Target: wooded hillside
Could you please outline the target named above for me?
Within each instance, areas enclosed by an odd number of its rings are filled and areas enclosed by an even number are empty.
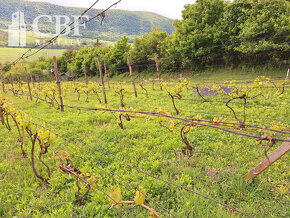
[[[163,30],[170,34],[175,31],[172,25],[173,20],[150,12],[139,12],[120,10],[111,10],[107,12],[106,17],[102,26],[97,20],[88,24],[87,30],[82,30],[83,38],[94,38],[106,41],[114,41],[118,40],[125,35],[132,39],[136,36],[140,36],[151,31],[153,26],[160,26]],[[84,8],[65,7],[47,3],[37,2],[29,2],[21,0],[0,0],[1,7],[0,8],[0,29],[7,29],[7,26],[11,24],[11,17],[17,10],[22,11],[25,15],[26,24],[30,27],[36,17],[40,15],[64,15],[69,16],[73,15],[78,16],[84,11]],[[46,32],[55,31],[55,24],[47,22],[46,24],[44,19],[39,28]],[[93,9],[87,13],[91,17],[95,16],[100,10]]]

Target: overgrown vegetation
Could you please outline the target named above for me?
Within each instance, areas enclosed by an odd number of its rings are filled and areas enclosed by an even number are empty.
[[[162,217],[166,215],[180,217],[236,217],[242,214],[257,217],[288,217],[289,169],[289,157],[284,156],[256,178],[250,180],[244,176],[263,159],[269,160],[269,153],[275,150],[289,136],[289,81],[284,72],[261,73],[257,79],[255,74],[245,73],[246,69],[253,71],[261,65],[264,70],[272,67],[283,68],[287,62],[289,24],[285,7],[289,7],[289,2],[278,0],[254,0],[226,2],[221,0],[199,0],[194,4],[185,6],[183,20],[174,22],[176,33],[169,35],[156,26],[151,32],[135,39],[133,44],[129,44],[129,37],[124,36],[112,46],[107,47],[97,44],[93,47],[85,47],[77,51],[69,50],[57,58],[59,73],[73,72],[77,78],[70,82],[55,82],[52,58],[41,58],[35,61],[3,65],[2,86],[0,97],[0,148],[2,152],[0,159],[0,173],[1,177],[0,198],[0,216],[30,216],[69,217],[74,216],[97,217],[133,216],[142,217]],[[109,72],[113,77],[108,86],[94,81],[90,78],[98,75],[104,65],[107,81]],[[209,66],[214,70],[212,74],[187,74],[170,75],[171,72],[203,71]],[[129,82],[128,65],[130,58],[134,69],[137,90],[132,90],[133,80]],[[216,73],[215,67],[223,70],[243,68],[243,73],[230,74]],[[23,77],[25,67],[29,72],[31,85],[24,84]],[[156,55],[163,78],[156,79]],[[81,78],[86,72],[85,83]]]

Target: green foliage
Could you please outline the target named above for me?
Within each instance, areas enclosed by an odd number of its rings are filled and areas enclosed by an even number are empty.
[[[137,187],[140,189],[138,190],[136,190],[136,194],[134,200],[137,205],[139,205],[144,204],[146,196],[143,194],[146,194],[146,190],[142,187],[141,186]]]
[[[116,43],[112,49],[111,52],[109,59],[109,62],[111,66],[115,68],[122,67],[127,65],[127,56],[129,53],[131,46],[132,45],[128,44],[129,39],[127,36],[123,36],[122,39],[117,42]]]
[[[86,55],[92,51],[92,48],[87,47],[83,47],[85,48],[80,49],[75,57],[75,59],[72,65],[73,72],[77,75],[82,76],[84,75],[83,67],[83,63],[85,59],[85,55]]]
[[[126,58],[131,47],[129,43],[128,45],[129,38],[125,36],[115,44],[114,47],[106,47],[98,46],[93,48],[85,47],[78,51],[71,65],[73,72],[78,76],[84,76],[84,66],[86,66],[88,76],[96,76],[99,70],[98,63],[98,58],[100,58],[102,62],[104,62],[112,67],[116,68],[126,66],[127,61]]]
[[[290,28],[289,21],[289,2],[281,0],[260,0],[256,1],[248,0],[244,1],[238,0],[231,2],[226,2],[222,0],[199,0],[194,4],[186,5],[182,15],[183,19],[174,21],[176,31],[163,49],[171,61],[182,61],[186,63],[182,68],[192,68],[199,66],[217,64],[238,65],[244,62],[248,65],[259,64],[265,64],[265,61],[271,63],[286,61],[288,58],[286,54],[289,50],[289,32]]]
[[[115,204],[122,202],[122,192],[120,188],[115,186],[116,185],[114,185],[111,190],[110,193],[110,203],[114,205]],[[118,206],[117,204],[116,208],[120,208],[119,204]]]
[[[84,59],[83,66],[86,66],[87,70],[89,76],[92,76],[99,75],[98,58],[100,58],[102,62],[107,62],[107,58],[110,54],[111,47],[105,47],[97,46],[99,47],[94,47],[91,51],[86,54]]]
[[[223,16],[224,6],[223,0],[199,0],[194,4],[190,5],[186,5],[182,15],[183,19],[182,21],[177,20],[173,23],[176,28],[176,34],[174,35],[173,42],[174,50],[184,58],[191,59],[197,57],[209,55],[214,53],[218,50],[214,49],[216,48],[210,49],[209,48],[224,42],[224,32],[220,29],[221,25]]]
[[[78,77],[84,76],[84,67],[86,67],[88,76],[92,77],[99,75],[98,58],[108,66],[110,75],[117,75],[128,72],[126,56],[129,55],[135,71],[148,73],[155,70],[154,61],[154,53],[158,54],[160,71],[166,73],[180,71],[202,71],[208,67],[212,68],[216,66],[220,68],[227,67],[231,69],[239,68],[246,69],[269,69],[286,67],[289,60],[289,34],[290,29],[289,10],[290,5],[289,1],[277,0],[235,0],[230,2],[222,0],[199,0],[192,4],[186,5],[182,15],[182,19],[173,21],[176,31],[171,35],[161,31],[162,25],[158,27],[149,25],[146,20],[137,19],[136,14],[129,12],[113,10],[107,13],[116,16],[117,22],[131,34],[124,34],[112,25],[110,19],[106,19],[104,25],[110,24],[110,31],[117,31],[122,38],[111,47],[104,44],[97,43],[92,47],[84,47],[77,51],[69,50],[57,59],[60,74],[71,71]],[[33,61],[29,64],[31,70],[47,76],[53,65],[51,58]],[[147,33],[136,28],[132,30],[130,23],[126,20],[130,20],[136,25],[150,26],[151,32]],[[62,7],[44,4],[52,8],[65,10]],[[130,45],[132,36],[143,35],[135,38],[134,42]],[[149,19],[148,14],[142,12],[141,15]],[[42,10],[43,3],[40,3],[38,12]],[[12,74],[21,75],[24,71],[20,71]],[[99,27],[101,33],[106,27]],[[29,5],[32,3],[24,2],[20,4]],[[75,12],[79,9],[67,9]],[[153,20],[159,17],[152,15]],[[126,22],[122,20],[125,16]],[[98,28],[93,26],[88,28]],[[4,59],[7,60],[7,54]]]
[[[39,68],[34,68],[31,72],[31,74],[35,75],[36,74],[41,75],[42,74],[42,70]]]
[[[132,48],[130,51],[130,56],[132,60],[132,62],[139,62],[143,61],[154,60],[154,54],[156,53],[160,58],[161,54],[161,49],[162,45],[167,38],[168,36],[166,32],[162,32],[161,29],[162,28],[154,27],[151,32],[140,37],[135,38]]]
[[[5,64],[2,68],[2,69],[4,72],[8,72],[11,68],[11,65],[9,64]]]
[[[241,45],[236,47],[236,50],[245,53],[256,53],[261,51],[274,50],[289,50],[289,45],[285,44],[279,44],[282,42],[286,42],[289,34],[290,27],[289,20],[289,11],[290,3],[286,1],[276,0],[260,0],[255,2],[249,1],[251,4],[251,8],[245,11],[247,18],[244,23],[240,25],[241,30],[238,37],[242,41]],[[257,42],[249,42],[257,39],[262,39]]]

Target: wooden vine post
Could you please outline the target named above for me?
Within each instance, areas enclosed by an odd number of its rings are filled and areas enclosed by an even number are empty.
[[[25,69],[26,81],[27,83],[29,92],[30,100],[32,100],[32,96],[31,91],[29,79],[28,74],[26,66]]]
[[[107,104],[107,101],[105,88],[103,75],[101,61],[99,57],[98,58],[98,63],[100,75],[100,78],[102,87],[103,93],[105,104]]]
[[[288,67],[288,69],[285,80],[283,85],[282,92],[279,94],[282,95],[284,93],[286,88],[287,82],[289,75],[290,70]]]
[[[290,150],[290,142],[284,142],[281,146],[274,151],[265,159],[258,165],[252,170],[247,174],[243,177],[246,179],[252,179],[256,177],[268,168],[276,161],[279,159]]]
[[[159,64],[158,60],[157,53],[155,53],[155,60],[156,66],[158,77],[159,82],[160,86],[160,90],[162,91],[161,77],[160,72]]]
[[[54,69],[51,69],[50,72],[50,76],[51,82],[53,82],[55,77],[55,74]]]
[[[53,56],[54,66],[54,70],[56,81],[57,86],[59,93],[60,103],[61,111],[64,112],[64,108],[62,94],[60,81],[59,76],[58,70],[57,61],[55,56]]]
[[[127,61],[131,77],[131,81],[134,89],[136,99],[138,97],[135,85],[133,72],[131,64],[130,58],[131,57],[127,56]]]
[[[20,89],[22,86],[22,80],[21,76],[18,76],[18,83]]]
[[[5,84],[4,77],[4,73],[5,72],[1,71],[1,80],[2,86],[2,90],[5,94]]]
[[[86,83],[87,87],[88,86],[88,82],[87,71],[86,66],[84,66],[84,71]]]
[[[40,89],[40,82],[39,75],[37,74],[35,74],[35,80],[38,84],[38,89]]]
[[[107,68],[105,63],[104,62],[104,67],[105,73],[107,80],[108,84],[108,88],[110,88],[109,76],[108,73]]]
[[[13,89],[13,80],[11,72],[10,74],[10,82]]]
[[[30,72],[30,76],[31,82],[33,85],[33,87],[35,87],[34,80],[32,74]]]
[[[72,68],[70,71],[70,75],[73,81],[74,83],[75,81],[74,74],[73,73]]]

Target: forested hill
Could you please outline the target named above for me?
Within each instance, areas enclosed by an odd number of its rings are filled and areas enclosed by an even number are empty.
[[[131,38],[135,36],[140,36],[151,31],[153,26],[159,26],[162,30],[167,32],[170,34],[174,31],[174,27],[172,25],[173,20],[150,12],[139,12],[120,10],[109,10],[107,14],[102,26],[100,24],[97,20],[89,23],[87,30],[82,31],[83,36],[87,38],[97,38],[101,40],[111,41],[115,41],[119,39],[125,34]],[[29,2],[22,0],[0,0],[1,7],[0,8],[0,28],[6,29],[9,24],[10,26],[12,14],[18,10],[24,12],[25,16],[25,21],[29,28],[33,22],[34,18],[40,15],[66,15],[68,16],[81,14],[84,8],[65,7],[43,2]],[[48,31],[53,31],[56,27],[51,23],[42,23],[46,24],[39,28]],[[87,14],[91,17],[97,14],[100,10],[93,9]]]

